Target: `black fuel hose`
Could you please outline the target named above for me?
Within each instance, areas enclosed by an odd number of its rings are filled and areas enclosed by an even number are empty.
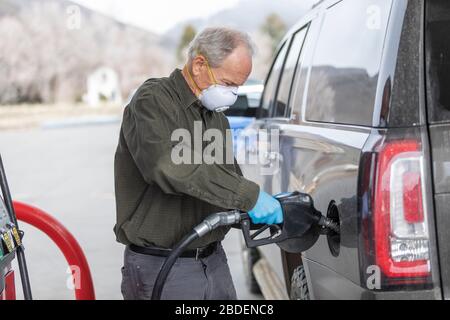
[[[152,293],[151,300],[160,300],[165,283],[170,272],[175,262],[185,249],[195,240],[216,229],[221,226],[233,225],[238,223],[247,216],[236,209],[232,211],[215,213],[209,216],[198,225],[175,246],[163,264],[155,281]]]
[[[165,282],[174,264],[178,258],[187,247],[190,243],[199,238],[199,234],[194,230],[193,230],[181,240],[171,252],[171,253],[167,258],[162,266],[158,275],[156,279],[152,293],[151,300],[160,300]]]

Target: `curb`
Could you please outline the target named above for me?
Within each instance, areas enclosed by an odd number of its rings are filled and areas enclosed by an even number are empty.
[[[116,116],[96,116],[94,117],[83,117],[69,118],[61,120],[57,120],[47,121],[43,122],[40,127],[43,129],[56,129],[65,128],[86,126],[97,125],[104,125],[120,123],[122,117]]]

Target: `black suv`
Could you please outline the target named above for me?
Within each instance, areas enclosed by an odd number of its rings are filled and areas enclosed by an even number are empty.
[[[286,253],[271,245],[259,248],[259,256],[281,276],[291,299],[450,299],[450,160],[450,0],[326,0],[319,3],[284,37],[267,79],[257,121],[241,133],[243,137],[260,129],[279,130],[279,152],[265,152],[267,162],[264,166],[279,167],[274,174],[260,175],[261,165],[240,165],[247,178],[257,181],[264,190],[272,194],[297,190],[312,195],[318,210],[339,222],[341,227],[340,235],[331,233],[320,237],[313,247],[300,255]],[[240,149],[246,156],[259,150],[257,139],[246,139],[245,147]],[[263,291],[269,284],[260,282],[271,275],[255,274]],[[274,274],[265,268],[253,268],[255,272]]]

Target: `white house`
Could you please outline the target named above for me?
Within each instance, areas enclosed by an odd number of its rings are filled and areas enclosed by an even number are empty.
[[[122,100],[121,92],[119,84],[119,78],[117,73],[113,69],[106,67],[100,67],[93,72],[87,79],[87,93],[85,97],[85,100],[88,105],[92,107],[98,107],[102,103],[106,102],[110,103],[121,104]]]

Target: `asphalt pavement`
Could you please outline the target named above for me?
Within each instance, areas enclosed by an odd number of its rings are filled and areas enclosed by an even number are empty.
[[[85,125],[73,126],[55,125],[39,129],[0,132],[0,151],[2,155],[13,198],[38,207],[46,211],[63,223],[78,240],[85,253],[91,268],[97,299],[122,299],[120,288],[123,246],[115,241],[113,230],[115,215],[113,164],[114,154],[118,139],[119,123],[107,122],[90,122]],[[34,299],[74,299],[74,293],[71,287],[70,271],[64,257],[55,244],[39,231],[23,223],[19,226],[25,231],[24,243]],[[261,297],[253,295],[246,289],[240,253],[239,235],[237,230],[232,230],[224,242],[231,271],[239,299],[260,299]],[[22,297],[17,265],[15,266],[18,298]]]

